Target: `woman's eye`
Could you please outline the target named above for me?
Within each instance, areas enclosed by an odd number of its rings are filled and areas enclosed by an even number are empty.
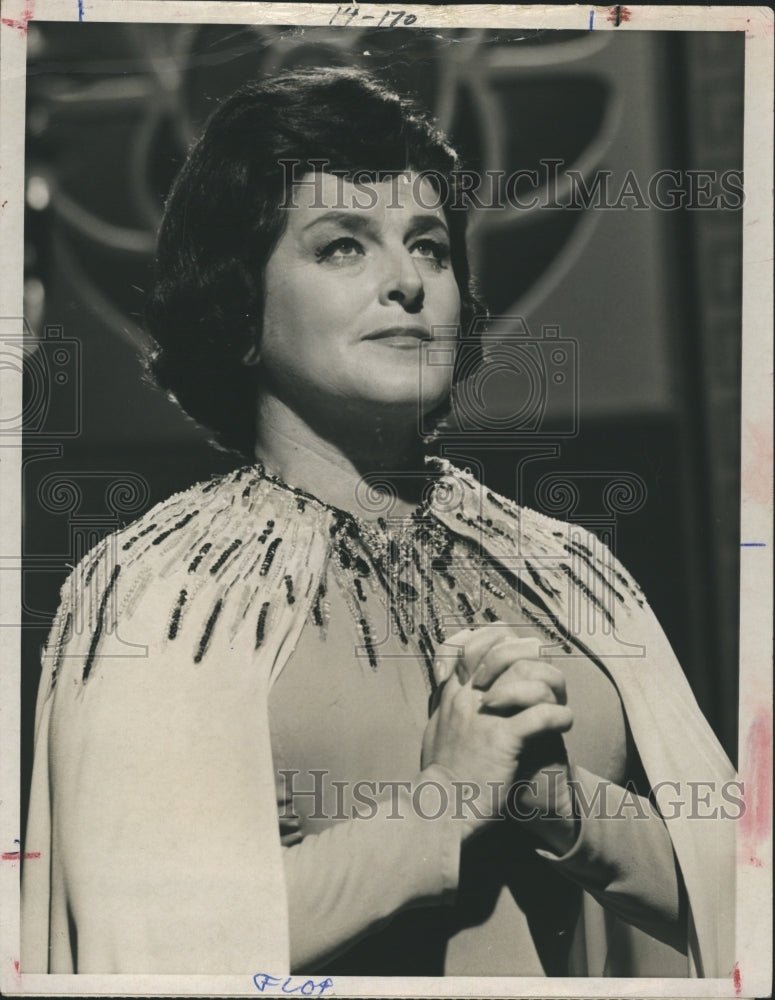
[[[430,261],[439,268],[445,268],[450,255],[449,248],[446,244],[432,239],[422,239],[415,241],[411,248],[412,255],[419,258]]]
[[[316,257],[318,261],[325,261],[337,264],[343,264],[362,257],[365,252],[363,247],[359,241],[351,237],[342,237],[332,241],[316,251]]]

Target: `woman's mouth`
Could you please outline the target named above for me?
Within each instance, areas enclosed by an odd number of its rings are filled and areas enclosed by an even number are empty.
[[[366,335],[363,340],[377,341],[384,346],[399,349],[412,349],[416,350],[421,343],[429,341],[433,339],[430,331],[424,327],[414,326],[395,326],[374,331]]]

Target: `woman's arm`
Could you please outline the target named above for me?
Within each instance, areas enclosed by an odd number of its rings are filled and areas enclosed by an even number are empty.
[[[584,887],[603,905],[642,930],[682,951],[687,949],[687,899],[669,832],[660,814],[648,799],[636,794],[631,784],[626,788],[570,765],[562,735],[555,733],[533,740],[520,760],[519,779],[509,800],[511,814],[534,834],[544,850],[539,851],[558,870]],[[502,661],[522,655],[519,643],[531,642],[504,637],[481,656],[476,642],[484,643],[487,630],[481,630],[481,638],[469,643],[471,684],[484,692],[484,705],[491,711],[505,711],[510,671],[496,675]],[[628,728],[625,773],[636,773],[646,780]],[[566,696],[561,671],[552,668],[558,676],[553,693],[563,702]],[[538,671],[541,661],[521,660],[525,672]]]
[[[188,974],[271,972],[288,968],[287,922],[281,846],[278,838],[271,749],[266,725],[265,685],[250,656],[253,641],[238,644],[225,629],[214,635],[208,658],[198,664],[192,659],[202,621],[206,623],[213,594],[203,587],[201,609],[195,597],[190,600],[191,630],[168,642],[169,614],[181,589],[178,578],[153,577],[154,565],[132,567],[115,562],[119,542],[113,540],[77,568],[63,589],[62,609],[46,653],[39,703],[32,800],[25,850],[33,856],[23,890],[24,967],[30,972]],[[148,575],[154,582],[143,593],[138,589]]]
[[[557,870],[583,887],[605,907],[652,936],[685,953],[687,948],[687,897],[669,833],[663,819],[650,801],[629,787],[623,787],[601,778],[578,766],[572,766],[569,771],[577,835],[571,847],[564,853],[555,846],[537,851]],[[537,819],[529,824],[540,841],[560,843],[556,830],[565,820]]]
[[[488,696],[475,689],[454,666],[461,657],[476,656],[500,638],[497,630],[464,630],[437,650],[436,675],[446,678],[439,691],[438,704],[425,730],[421,772],[410,788],[400,791],[397,803],[386,795],[373,819],[345,821],[284,851],[288,887],[292,968],[301,968],[341,951],[373,931],[401,909],[448,900],[457,883],[459,845],[500,816],[522,754],[533,741],[557,736],[571,725],[570,711],[555,702],[551,687],[559,673],[540,663],[526,673],[507,658],[492,666],[493,675],[507,682],[498,688],[499,704],[508,712],[507,716],[481,710]],[[431,801],[417,799],[422,781],[432,781],[441,787],[430,793]],[[422,817],[439,811],[439,798],[446,800],[444,814],[433,820]],[[471,790],[483,792],[472,804]],[[403,819],[389,819],[391,812]]]
[[[283,850],[288,896],[292,971],[317,971],[322,963],[346,950],[362,938],[380,929],[397,913],[408,908],[453,903],[458,883],[460,848],[465,825],[455,817],[454,789],[444,769],[431,765],[411,782],[395,783],[393,789],[363,801],[357,810],[362,818],[346,819]],[[446,803],[444,815],[434,816],[438,808]],[[422,792],[425,781],[435,786]]]

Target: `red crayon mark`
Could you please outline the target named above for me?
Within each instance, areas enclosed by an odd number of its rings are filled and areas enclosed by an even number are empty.
[[[772,434],[771,428],[766,422],[754,423],[747,420],[747,449],[749,457],[742,470],[742,482],[743,490],[747,497],[761,504],[769,504],[772,497],[771,469],[773,457]]]
[[[7,26],[19,29],[23,35],[27,35],[28,25],[29,21],[33,19],[34,15],[34,0],[28,0],[28,2],[22,11],[19,19],[9,18],[2,18],[2,23]]]
[[[741,993],[742,987],[742,980],[741,973],[739,967],[739,963],[735,962],[733,973],[733,980],[735,992],[738,997]]]
[[[20,860],[20,851],[14,851],[12,852],[3,852],[2,857],[2,861],[16,861]],[[24,860],[40,858],[40,852],[26,852],[21,856]]]
[[[750,761],[748,773],[745,777],[745,811],[741,817],[741,832],[745,857],[749,857],[756,867],[760,867],[761,863],[757,864],[757,853],[760,843],[769,833],[772,801],[772,722],[767,711],[762,709],[753,721],[748,731],[746,743],[746,757]]]
[[[619,26],[624,21],[628,21],[632,18],[632,13],[626,6],[618,5],[609,9],[607,17],[607,22],[613,22],[615,26]]]

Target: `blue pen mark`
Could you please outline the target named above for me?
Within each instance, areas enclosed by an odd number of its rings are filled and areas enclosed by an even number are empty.
[[[740,545],[742,547],[766,547],[766,543],[762,542],[741,542]]]
[[[84,0],[78,0],[78,18],[79,22],[83,22],[84,18]]]
[[[260,993],[268,992],[275,994],[295,995],[304,997],[313,996],[322,997],[328,989],[333,989],[334,983],[329,977],[317,982],[311,979],[304,979],[297,977],[283,977],[279,977],[264,973],[258,973],[253,976],[254,985]]]
[[[594,28],[594,10],[591,10],[589,16],[589,29],[591,32]],[[80,4],[81,0],[79,0]]]

